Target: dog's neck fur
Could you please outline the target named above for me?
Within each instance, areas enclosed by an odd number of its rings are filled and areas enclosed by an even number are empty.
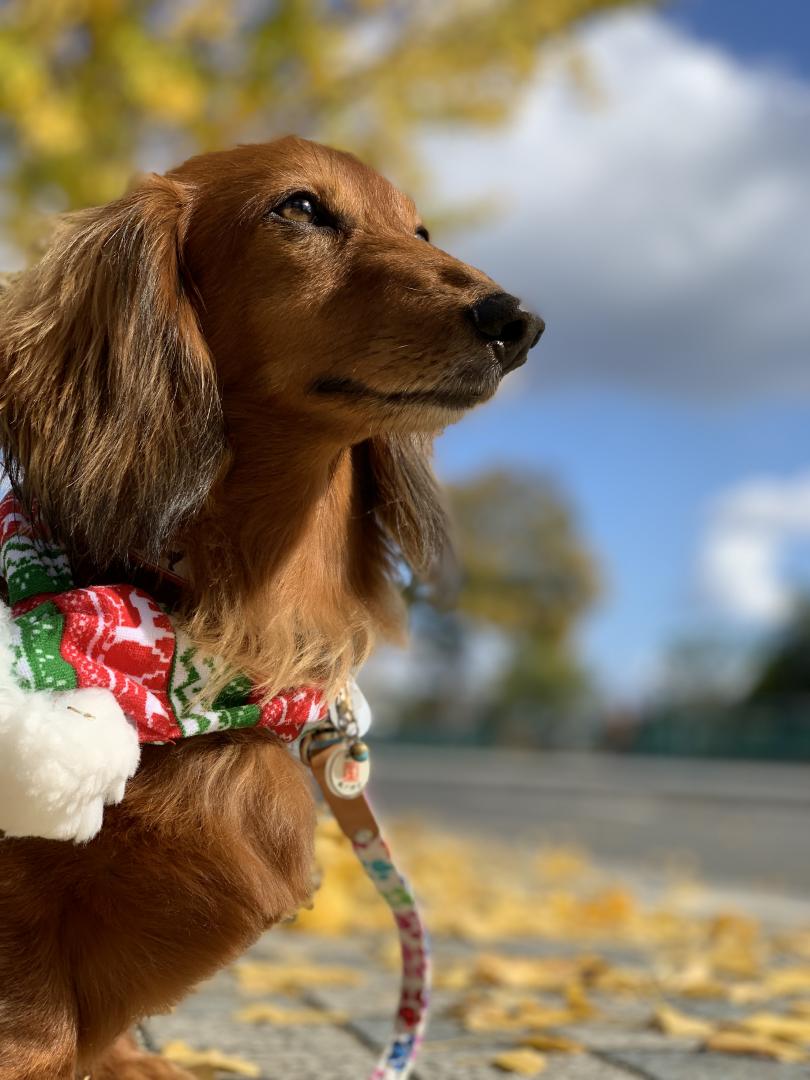
[[[350,447],[331,442],[298,418],[274,423],[260,438],[245,413],[231,429],[235,434],[233,465],[213,493],[205,513],[182,540],[191,571],[190,633],[230,659],[269,693],[303,682],[316,682],[333,689],[365,658],[378,632],[394,635],[401,623],[401,604],[389,581],[386,540],[375,515],[373,488],[362,446]]]

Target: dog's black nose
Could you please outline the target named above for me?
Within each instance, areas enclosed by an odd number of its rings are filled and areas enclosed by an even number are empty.
[[[494,345],[506,372],[525,361],[527,351],[536,345],[545,328],[545,323],[541,318],[521,308],[519,299],[507,293],[494,293],[480,299],[468,309],[469,317],[479,334]]]

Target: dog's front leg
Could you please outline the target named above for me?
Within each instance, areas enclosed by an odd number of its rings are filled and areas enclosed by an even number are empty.
[[[194,1080],[193,1075],[168,1061],[153,1054],[141,1050],[135,1037],[128,1033],[118,1038],[87,1072],[83,1072],[81,1068],[77,1074],[78,1080],[88,1077],[92,1080]]]

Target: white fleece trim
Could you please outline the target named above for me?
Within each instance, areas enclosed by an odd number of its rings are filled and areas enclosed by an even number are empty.
[[[34,836],[80,842],[90,840],[101,828],[104,805],[121,802],[127,779],[135,773],[139,759],[138,735],[109,689],[87,688],[68,691],[30,691],[20,688],[13,674],[13,623],[9,609],[0,601],[0,830],[11,836]]]

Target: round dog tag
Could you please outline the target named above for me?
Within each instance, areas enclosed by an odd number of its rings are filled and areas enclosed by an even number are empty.
[[[330,756],[325,768],[324,775],[329,790],[338,798],[351,799],[362,793],[368,783],[370,775],[370,763],[367,755],[361,761],[352,755],[351,747],[347,745],[340,745]]]

